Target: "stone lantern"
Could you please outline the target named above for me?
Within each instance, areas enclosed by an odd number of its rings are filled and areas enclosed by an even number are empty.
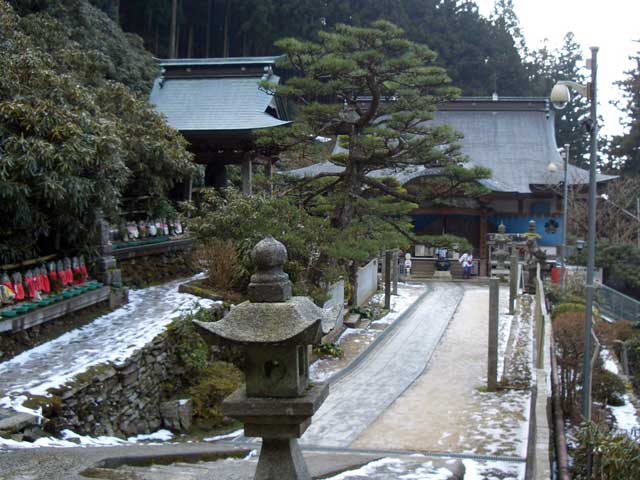
[[[501,279],[504,279],[508,273],[505,263],[506,258],[509,256],[508,247],[509,238],[506,234],[506,227],[502,222],[498,228],[498,233],[494,237],[494,255],[496,259],[496,268],[492,271],[492,275]]]
[[[287,257],[287,251],[283,244],[268,236],[255,246],[251,254],[258,271],[251,277],[249,288],[249,300],[235,307],[220,321],[211,323],[194,321],[208,343],[240,346],[245,350],[246,368],[246,384],[224,400],[222,410],[224,414],[243,421],[245,436],[263,438],[261,451],[255,476],[255,480],[280,479],[311,479],[297,441],[311,423],[311,418],[328,395],[329,388],[327,383],[310,384],[308,346],[320,343],[324,312],[307,297],[292,297],[291,286],[288,276],[282,269]]]

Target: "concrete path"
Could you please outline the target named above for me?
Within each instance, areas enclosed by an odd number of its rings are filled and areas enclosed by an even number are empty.
[[[352,448],[448,452],[522,458],[525,454],[528,429],[528,415],[530,396],[529,390],[510,390],[486,393],[488,316],[488,288],[466,287],[463,299],[449,327],[424,374],[385,411],[352,444]],[[503,288],[500,292],[501,313],[507,309],[506,299],[509,290]],[[521,329],[523,339],[531,339],[530,324],[526,321]],[[530,349],[524,347],[522,351],[523,363],[531,365]]]
[[[69,332],[53,340],[25,352],[8,361],[0,363],[0,407],[20,407],[22,394],[29,392],[35,395],[45,395],[48,388],[59,386],[91,366],[109,361],[117,363],[124,361],[134,352],[149,342],[164,329],[179,314],[192,308],[197,304],[208,306],[214,302],[178,292],[178,285],[189,280],[178,280],[161,285],[139,290],[130,290],[128,304],[108,314],[101,316],[89,324]]]
[[[419,377],[427,365],[432,354],[462,298],[464,286],[460,284],[444,283],[433,283],[431,290],[408,316],[370,352],[364,361],[330,387],[330,395],[313,418],[312,424],[302,438],[303,444],[339,447],[347,447]]]

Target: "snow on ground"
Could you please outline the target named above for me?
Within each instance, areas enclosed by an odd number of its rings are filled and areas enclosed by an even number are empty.
[[[391,308],[388,314],[372,323],[373,325],[386,324],[390,324],[396,321],[398,317],[404,313],[426,290],[427,287],[423,284],[398,283],[398,295],[391,295]],[[382,293],[377,295],[371,300],[382,304],[384,301],[384,294]]]
[[[244,433],[244,429],[239,429],[230,433],[221,435],[217,435],[212,437],[203,438],[203,441],[208,442],[214,442],[216,441],[234,439],[239,437]]]
[[[392,478],[406,480],[446,480],[451,476],[451,472],[445,468],[436,468],[431,461],[423,462],[407,461],[396,458],[384,458],[371,462],[357,469],[347,471],[331,477],[324,480],[348,480],[367,479],[382,480]]]
[[[634,438],[640,430],[640,422],[638,418],[638,413],[628,394],[625,394],[623,397],[625,404],[621,406],[609,406],[616,420],[616,425],[618,429],[625,432]],[[607,349],[602,349],[600,353],[605,369],[617,375],[620,375],[620,369],[613,356]]]
[[[483,480],[492,479],[490,480],[524,479],[525,475],[526,463],[510,463],[498,461],[490,461],[466,459],[463,461],[465,468],[464,480]]]
[[[382,332],[386,328],[398,319],[427,289],[426,285],[419,284],[398,283],[398,295],[391,295],[391,311],[382,318],[371,323],[372,328],[347,328],[336,341],[336,344],[343,348],[344,352],[343,358],[320,358],[310,366],[310,378],[315,382],[325,382],[348,365],[373,342]],[[371,303],[380,303],[384,301],[384,294],[376,294],[371,298]]]
[[[178,285],[192,279],[186,279],[129,292],[129,303],[120,308],[98,318],[89,324],[71,331],[53,340],[24,352],[10,360],[0,363],[0,406],[25,411],[21,404],[26,400],[25,394],[48,395],[47,389],[61,386],[92,366],[108,362],[121,365],[134,353],[159,335],[174,318],[198,306],[209,307],[215,302],[188,294],[178,292]]]
[[[0,437],[0,452],[6,449],[24,449],[45,447],[58,448],[81,447],[97,447],[114,446],[147,442],[150,444],[158,444],[158,442],[165,442],[173,439],[173,434],[167,430],[162,430],[149,434],[130,437],[125,440],[120,438],[107,436],[92,437],[80,435],[70,430],[63,430],[61,433],[62,438],[47,437],[38,439],[34,442],[17,441]]]

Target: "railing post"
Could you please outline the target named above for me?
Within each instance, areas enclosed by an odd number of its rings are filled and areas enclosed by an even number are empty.
[[[488,382],[487,387],[489,391],[495,391],[497,388],[497,372],[498,354],[497,350],[498,346],[499,301],[499,278],[491,278],[489,282],[490,289],[489,292],[489,321],[488,344]]]

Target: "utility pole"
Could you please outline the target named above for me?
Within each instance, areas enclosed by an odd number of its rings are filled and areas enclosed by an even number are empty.
[[[596,236],[596,200],[597,146],[598,127],[597,108],[597,59],[598,47],[591,47],[591,83],[589,87],[590,99],[591,139],[589,181],[588,226],[588,249],[585,318],[584,338],[582,406],[583,420],[587,422],[591,421],[591,379],[592,375],[591,366],[591,356],[593,312],[594,296],[595,292],[594,283]]]
[[[570,144],[564,144],[564,174],[563,197],[563,205],[562,236],[561,269],[561,286],[563,290],[566,285],[567,238],[568,212],[568,170],[570,151]]]

